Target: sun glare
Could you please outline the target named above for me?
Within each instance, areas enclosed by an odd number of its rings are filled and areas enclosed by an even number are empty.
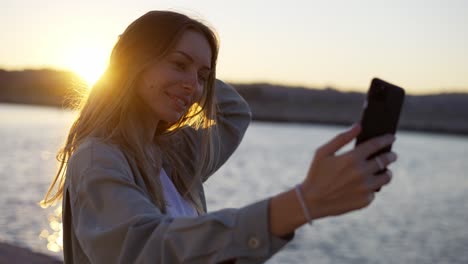
[[[68,67],[82,78],[83,78],[86,83],[87,87],[90,89],[103,73],[107,64],[107,52],[101,49],[93,48],[81,48],[71,54],[67,62]]]

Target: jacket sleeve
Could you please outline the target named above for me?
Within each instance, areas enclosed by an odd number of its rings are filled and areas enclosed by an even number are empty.
[[[204,181],[223,165],[236,149],[240,143],[246,131],[251,120],[251,113],[249,105],[233,87],[217,79],[215,85],[215,93],[217,105],[217,116],[215,133],[213,137],[215,157],[215,164],[211,169],[205,173]],[[188,147],[190,145],[195,146],[196,152],[199,148],[201,131],[189,127],[183,129],[185,143],[181,147],[185,153],[190,153],[189,157],[187,163],[197,162],[197,153],[191,153]]]
[[[76,152],[69,165],[68,179],[71,205],[72,224],[81,247],[91,263],[215,263],[235,258],[238,263],[262,263],[282,248],[292,237],[285,240],[275,237],[269,233],[268,199],[260,201],[239,209],[226,209],[191,218],[172,218],[163,214],[149,199],[144,190],[135,184],[123,154],[110,147],[95,144]]]

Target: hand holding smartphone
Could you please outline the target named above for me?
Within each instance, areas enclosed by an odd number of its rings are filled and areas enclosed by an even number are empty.
[[[372,138],[389,133],[395,134],[397,129],[399,118],[405,95],[404,89],[377,78],[373,78],[371,82],[364,105],[360,121],[362,129],[356,140],[356,146]],[[383,153],[391,151],[391,145],[374,153],[366,159],[369,160]],[[376,173],[379,174],[386,171],[386,168]]]

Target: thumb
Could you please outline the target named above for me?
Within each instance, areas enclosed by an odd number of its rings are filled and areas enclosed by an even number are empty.
[[[324,145],[323,145],[317,150],[316,155],[319,159],[320,158],[332,155],[336,152],[341,148],[349,143],[355,138],[358,136],[361,130],[361,127],[359,123],[355,123],[347,130],[339,134],[332,139]]]

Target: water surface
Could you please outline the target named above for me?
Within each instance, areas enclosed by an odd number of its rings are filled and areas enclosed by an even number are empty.
[[[391,167],[394,173],[392,184],[380,192],[370,207],[342,216],[317,220],[312,227],[305,226],[297,230],[295,239],[267,263],[468,263],[468,137],[400,132],[394,148],[399,155],[399,161]],[[42,209],[37,205],[47,188],[55,172],[55,152],[63,141],[75,113],[54,108],[0,104],[0,181],[0,208],[0,240],[28,247],[37,251],[60,256],[60,227],[54,212],[56,208]],[[264,123],[254,122],[249,128],[242,143],[231,158],[206,184],[208,209],[212,211],[228,207],[241,207],[291,188],[304,178],[315,149],[345,128],[332,126]]]

